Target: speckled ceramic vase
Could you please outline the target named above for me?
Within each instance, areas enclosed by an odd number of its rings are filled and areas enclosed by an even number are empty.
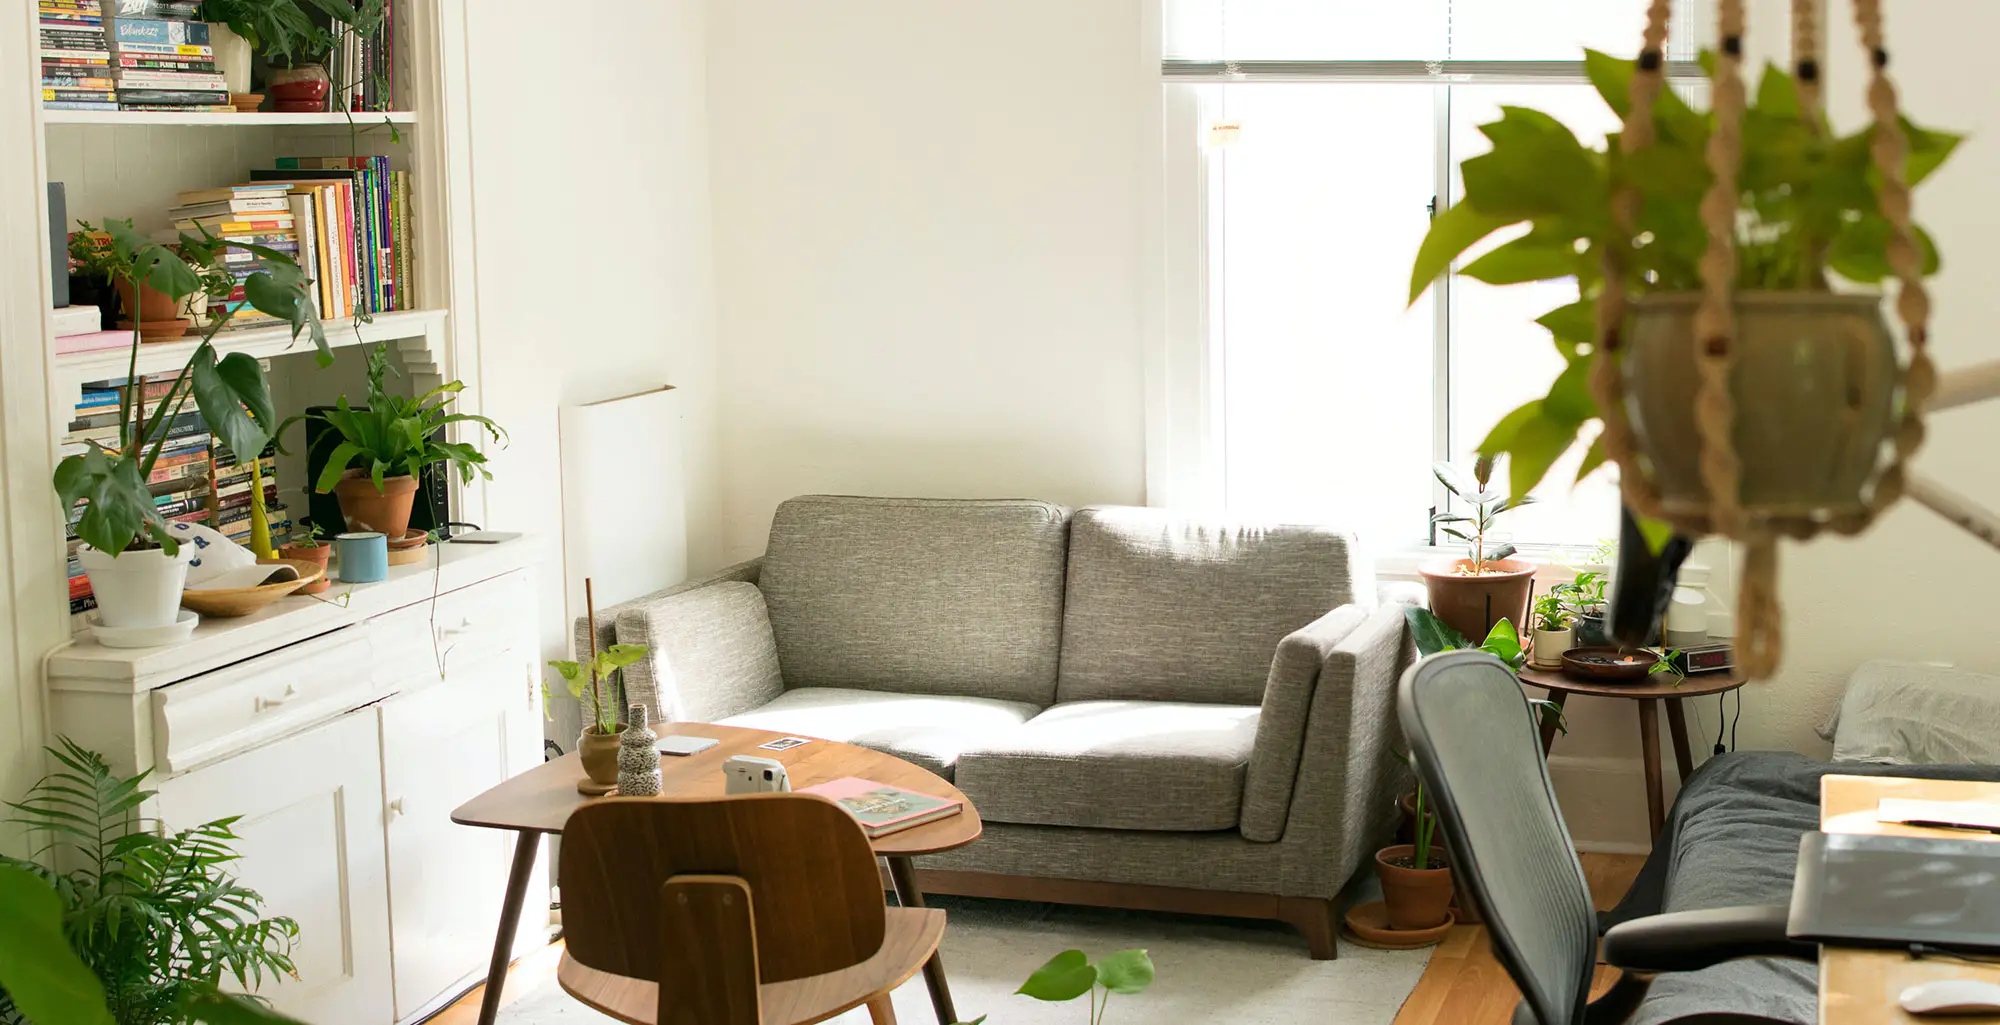
[[[627,727],[620,737],[618,784],[618,795],[630,797],[658,796],[661,792],[662,780],[656,733],[649,728],[646,708],[640,705],[631,705],[628,710]]]

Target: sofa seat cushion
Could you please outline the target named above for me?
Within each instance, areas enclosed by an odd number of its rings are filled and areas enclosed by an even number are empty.
[[[1147,701],[1086,701],[1057,704],[1015,729],[988,735],[960,755],[955,783],[988,821],[1093,828],[1187,831],[1224,830],[1237,828],[1246,771],[1259,718],[1259,707]]]
[[[854,744],[904,759],[950,780],[960,753],[986,736],[1017,727],[1033,718],[1039,709],[1032,704],[994,699],[831,688],[801,688],[788,691],[753,711],[719,720],[721,725],[758,729]]]

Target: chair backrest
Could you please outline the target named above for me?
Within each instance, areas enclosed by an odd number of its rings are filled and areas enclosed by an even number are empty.
[[[1596,956],[1596,919],[1586,881],[1549,781],[1534,717],[1518,680],[1497,658],[1481,651],[1441,651],[1420,661],[1402,676],[1399,697],[1400,719],[1428,798],[1446,838],[1454,880],[1484,915],[1495,952],[1542,1025],[1577,1025],[1582,1022]]]
[[[785,686],[848,688],[995,698],[1047,705],[1055,699],[1069,513],[1058,505],[1030,500],[967,500],[802,496],[785,501],[775,512],[758,584],[766,599]]]
[[[567,954],[595,970],[660,983],[661,999],[696,1005],[726,1002],[716,989],[732,986],[755,1005],[756,985],[825,974],[862,963],[880,951],[885,933],[884,893],[875,857],[860,825],[837,804],[817,795],[781,793],[698,800],[610,799],[586,803],[571,815],[564,829],[560,860]]]
[[[1322,526],[1251,523],[1153,508],[1093,506],[1078,511],[1072,519],[1057,693],[1058,701],[1142,700],[1254,705],[1261,702],[1275,651],[1283,638],[1344,604],[1372,600],[1372,586],[1353,557],[1353,535]]]

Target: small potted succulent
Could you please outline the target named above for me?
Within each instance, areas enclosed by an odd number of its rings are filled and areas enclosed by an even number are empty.
[[[303,595],[322,593],[328,589],[331,583],[325,572],[331,556],[331,547],[322,540],[323,532],[317,524],[307,520],[302,529],[278,550],[282,559],[311,561],[318,564],[322,572],[319,580],[292,593]]]
[[[1433,464],[1434,477],[1454,496],[1471,507],[1471,513],[1448,510],[1435,513],[1430,520],[1440,532],[1465,544],[1468,557],[1438,560],[1418,568],[1427,588],[1429,605],[1437,616],[1462,635],[1484,637],[1498,620],[1510,620],[1517,630],[1525,626],[1535,567],[1524,560],[1511,558],[1516,548],[1499,540],[1492,531],[1498,515],[1532,502],[1532,497],[1511,498],[1490,484],[1495,460],[1483,455],[1476,460],[1471,475],[1444,461]]]

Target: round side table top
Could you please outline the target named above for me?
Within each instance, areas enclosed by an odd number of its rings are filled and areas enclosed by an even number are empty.
[[[724,796],[723,762],[736,755],[767,757],[782,762],[795,790],[852,776],[963,803],[959,814],[870,840],[877,855],[900,856],[935,853],[963,846],[979,838],[984,827],[975,806],[948,781],[908,761],[862,747],[820,739],[776,752],[758,746],[787,737],[784,733],[701,723],[657,724],[658,734],[714,738],[720,743],[692,756],[661,756],[663,798],[714,798]],[[465,803],[451,815],[458,824],[559,834],[570,813],[589,799],[576,792],[576,783],[584,776],[578,754],[572,752],[515,777]]]
[[[1743,686],[1745,681],[1728,672],[1703,673],[1680,678],[1671,673],[1662,671],[1632,683],[1617,683],[1582,680],[1568,676],[1560,670],[1540,669],[1530,665],[1522,667],[1518,675],[1522,682],[1554,692],[1629,699],[1694,698],[1722,693]]]

